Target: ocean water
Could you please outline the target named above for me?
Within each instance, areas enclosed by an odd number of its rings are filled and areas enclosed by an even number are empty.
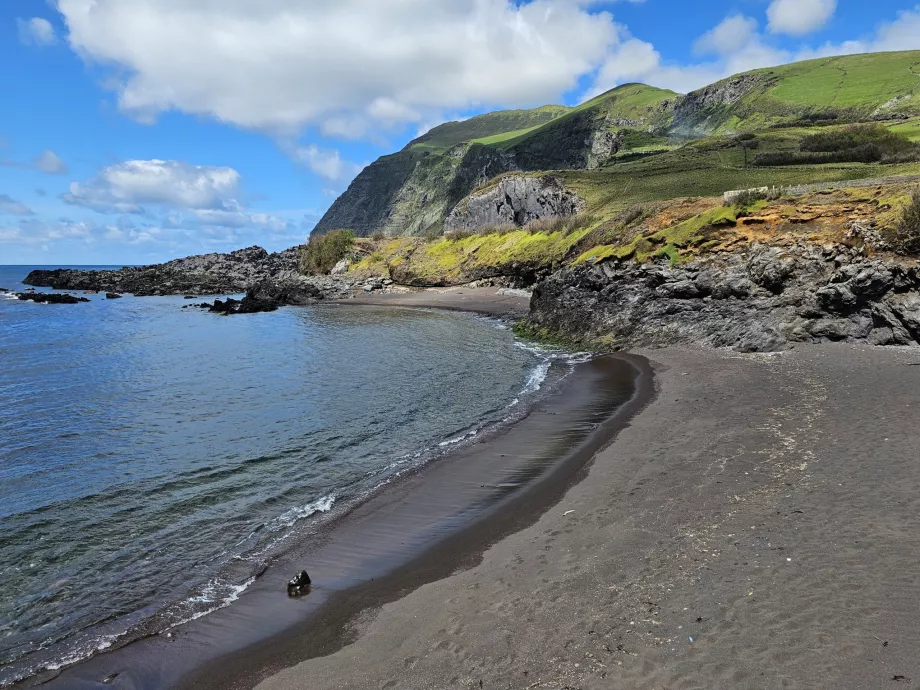
[[[319,522],[354,504],[398,473],[434,459],[453,445],[505,421],[563,367],[551,367],[552,355],[525,347],[499,322],[470,315],[431,311],[327,306],[284,309],[274,313],[224,317],[189,308],[181,296],[109,299],[93,294],[86,305],[40,305],[0,294],[0,684],[70,662],[117,642],[127,631],[175,625],[232,602],[289,540],[303,538]],[[0,267],[0,287],[18,290],[30,267]]]

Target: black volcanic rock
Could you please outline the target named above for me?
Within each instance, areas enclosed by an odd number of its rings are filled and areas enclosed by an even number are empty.
[[[118,299],[122,298],[122,295],[118,293],[108,292],[106,294],[106,299]]]
[[[30,292],[28,293],[15,293],[18,299],[24,301],[33,301],[37,303],[48,304],[73,304],[89,302],[89,299],[68,294]]]
[[[533,330],[582,344],[621,349],[694,344],[753,352],[784,350],[795,343],[839,341],[877,345],[920,345],[920,272],[914,260],[868,257],[855,248],[799,244],[787,247],[754,245],[738,250],[701,257],[681,265],[637,263],[631,260],[610,260],[559,270],[540,282],[533,291],[529,324]]]
[[[255,246],[225,254],[207,254],[178,259],[162,264],[139,267],[127,267],[116,270],[92,270],[64,269],[32,271],[23,282],[28,285],[69,290],[90,290],[117,293],[131,293],[138,296],[161,295],[200,295],[242,292],[262,280],[298,270],[299,246],[272,255],[260,247]]]

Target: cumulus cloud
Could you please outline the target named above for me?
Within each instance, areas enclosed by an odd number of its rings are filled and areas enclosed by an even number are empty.
[[[17,27],[20,41],[27,45],[47,46],[56,42],[56,36],[54,28],[49,21],[43,18],[35,17],[27,20],[17,19]]]
[[[835,55],[890,51],[916,50],[920,48],[920,4],[911,9],[900,11],[895,19],[878,25],[872,35],[866,38],[836,43],[828,42],[816,49],[808,49],[800,51],[796,58],[801,59],[824,57]]]
[[[598,66],[617,39],[617,28],[610,13],[593,11],[594,0],[457,0],[453,2],[342,0],[333,3],[290,0],[148,0],[131,4],[116,0],[56,0],[68,28],[70,46],[87,60],[116,66],[115,79],[121,109],[146,118],[171,109],[213,117],[245,127],[289,135],[313,124],[337,136],[424,121],[443,109],[541,104],[555,99]]]
[[[344,160],[337,149],[325,149],[312,145],[299,147],[294,152],[294,158],[322,178],[331,182],[348,182],[358,174],[364,166],[358,165]]]
[[[55,221],[48,221],[37,219],[30,219],[20,222],[19,226],[0,229],[0,243],[7,243],[21,245],[29,245],[40,244],[50,241],[58,241],[75,240],[86,243],[94,242],[92,223],[63,218]]]
[[[773,0],[767,9],[768,25],[769,30],[774,33],[801,36],[814,32],[824,27],[836,11],[837,5],[837,0]]]
[[[235,169],[224,167],[196,166],[179,161],[149,160],[131,160],[104,168],[97,177],[82,183],[71,183],[69,192],[61,196],[65,202],[105,213],[145,213],[144,205],[149,204],[184,209],[209,210],[236,210],[239,205],[237,198],[242,177]]]
[[[733,15],[699,38],[693,45],[698,54],[715,56],[711,60],[689,65],[667,64],[653,44],[631,36],[624,29],[621,41],[611,53],[598,72],[593,86],[585,95],[585,100],[623,83],[636,81],[685,93],[704,86],[736,73],[789,62],[791,53],[768,46],[759,32],[756,20],[740,15]],[[735,32],[744,40],[735,40]]]
[[[247,213],[240,211],[210,210],[193,210],[193,218],[202,225],[215,226],[227,228],[240,228],[249,227],[255,229],[263,229],[275,232],[280,232],[289,228],[289,222],[275,215],[264,213]]]
[[[757,36],[758,26],[757,22],[752,18],[741,15],[734,15],[727,18],[711,30],[696,40],[694,44],[694,52],[699,55],[714,54],[729,55],[738,53],[753,40],[758,40]]]
[[[15,200],[6,194],[0,194],[0,213],[3,213],[15,215],[33,215],[33,211],[25,205]]]
[[[68,171],[68,166],[54,151],[47,149],[40,154],[34,161],[34,167],[43,172],[50,174],[66,174]]]

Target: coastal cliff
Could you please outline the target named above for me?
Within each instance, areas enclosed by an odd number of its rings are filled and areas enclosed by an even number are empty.
[[[502,111],[440,125],[393,154],[382,157],[363,170],[318,223],[316,233],[348,228],[361,238],[380,232],[388,236],[439,235],[446,227],[445,222],[472,191],[507,173],[569,172],[568,177],[603,188],[607,195],[641,196],[646,200],[718,193],[733,188],[771,183],[771,177],[787,177],[770,170],[737,172],[760,154],[788,153],[808,129],[862,122],[882,122],[910,133],[917,129],[907,122],[920,114],[920,79],[915,71],[920,52],[903,52],[823,58],[739,74],[684,95],[639,84],[624,84],[574,107],[546,106],[532,110]],[[721,188],[712,173],[718,167],[736,168],[733,180]],[[820,181],[835,171],[815,170],[797,177],[796,182]],[[688,167],[697,173],[670,185],[673,175]]]

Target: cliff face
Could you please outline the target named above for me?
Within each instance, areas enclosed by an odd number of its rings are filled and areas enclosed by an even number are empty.
[[[459,228],[473,230],[492,227],[523,226],[535,220],[572,217],[585,208],[585,202],[573,191],[566,188],[557,178],[550,175],[539,177],[514,175],[502,178],[498,183],[483,192],[474,194],[453,209],[446,221],[446,228],[451,229]]]
[[[620,129],[624,127],[646,128],[666,122],[670,116],[675,94],[639,85],[627,85],[577,109],[559,107],[491,114],[460,123],[448,123],[410,143],[403,151],[380,159],[362,172],[316,226],[315,232],[323,233],[338,228],[348,228],[365,237],[379,230],[390,236],[440,233],[444,228],[444,221],[456,205],[475,189],[500,174],[514,171],[589,170],[604,166],[621,148],[624,142]],[[480,136],[464,143],[456,143],[459,136]],[[504,129],[534,122],[531,128],[510,130]]]

